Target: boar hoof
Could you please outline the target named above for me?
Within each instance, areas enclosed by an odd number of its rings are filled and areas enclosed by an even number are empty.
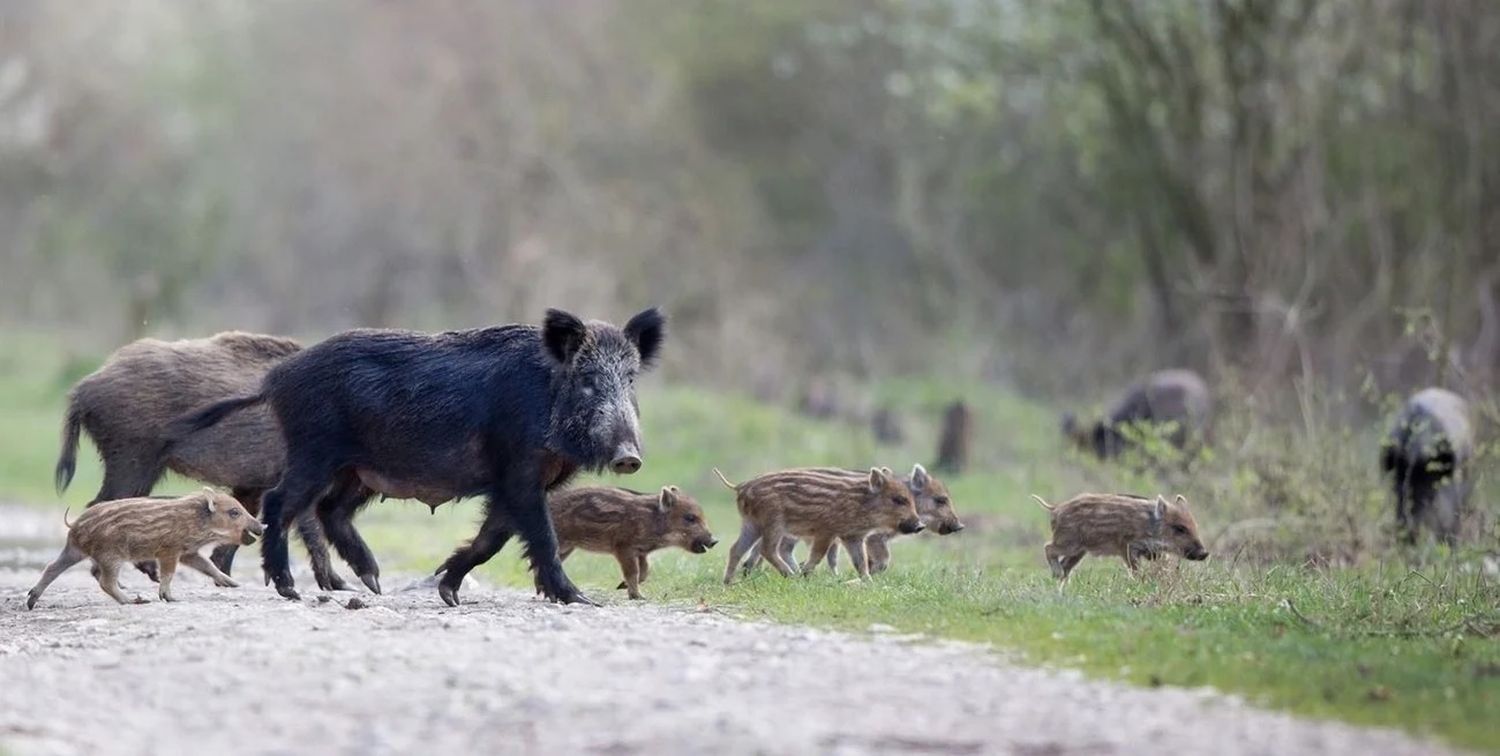
[[[136,562],[137,569],[148,577],[153,582],[159,582],[159,578],[157,565],[154,561]]]
[[[300,595],[291,584],[281,584],[278,582],[276,589],[277,593],[286,599],[301,601]]]
[[[137,595],[131,602],[132,604],[141,605],[150,603],[150,601],[141,596]]]
[[[622,590],[628,588],[627,583],[622,581],[616,586],[616,590]]]
[[[377,574],[372,573],[358,575],[360,579],[371,592],[378,595],[382,593]]]
[[[346,582],[336,573],[331,571],[325,576],[319,576],[315,575],[320,589],[327,591],[346,591],[350,589]]]
[[[439,584],[439,594],[445,604],[451,607],[457,607],[461,603],[456,588],[445,584]]]
[[[30,591],[27,596],[26,607],[29,610],[33,609],[41,595],[35,591]]]
[[[215,583],[217,587],[235,588],[239,587],[239,583],[233,579],[227,577],[223,579],[215,579]]]

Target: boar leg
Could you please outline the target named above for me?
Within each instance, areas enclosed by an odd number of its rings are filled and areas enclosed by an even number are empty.
[[[157,559],[160,577],[158,593],[161,600],[169,602],[175,601],[171,594],[171,584],[178,562],[178,555],[174,552],[169,552],[158,555]]]
[[[723,579],[724,585],[733,583],[734,573],[743,557],[760,539],[759,529],[749,520],[743,520],[740,536],[730,549],[728,564]]]
[[[265,528],[261,549],[264,575],[274,584],[279,595],[290,600],[300,600],[290,568],[288,533],[291,525],[306,511],[313,506],[332,478],[334,471],[320,466],[326,463],[315,461],[299,464],[294,458],[277,486],[262,496],[262,518]]]
[[[320,587],[326,590],[346,590],[343,580],[334,572],[321,536],[326,535],[345,562],[351,566],[364,584],[375,594],[381,593],[379,582],[379,568],[371,550],[352,524],[353,516],[370,501],[371,493],[354,479],[349,479],[336,486],[334,491],[318,502],[316,509],[317,522],[321,524],[321,529],[310,520],[299,522],[299,533],[307,547],[315,576]]]
[[[843,537],[842,542],[860,579],[865,580],[869,579],[870,575],[866,539],[861,536]]]
[[[813,541],[809,557],[802,570],[802,575],[806,577],[812,574],[827,555],[834,542],[834,537],[819,535]]]
[[[165,473],[165,466],[160,459],[142,459],[137,451],[127,452],[113,450],[105,453],[105,468],[101,487],[95,497],[87,506],[91,507],[98,502],[148,496]],[[150,560],[135,563],[136,568],[154,582],[158,580],[156,563]],[[97,578],[98,574],[91,569],[92,574]]]
[[[648,555],[643,553],[638,555],[637,559],[639,576],[639,582],[643,583],[647,580],[650,570],[649,566]]]
[[[759,546],[760,555],[775,568],[784,577],[791,577],[796,570],[781,556],[779,545],[784,533],[779,525],[773,524],[762,531]]]
[[[34,608],[37,601],[50,584],[60,575],[85,557],[83,553],[70,543],[65,546],[57,558],[45,569],[43,574],[36,584],[28,593],[26,605],[28,610]]]
[[[870,573],[875,574],[885,571],[889,565],[890,552],[888,544],[891,536],[884,533],[876,533],[868,536],[865,540]]]
[[[639,564],[635,554],[627,550],[615,551],[615,556],[621,567],[629,599],[636,600],[644,599],[639,590]]]
[[[121,604],[143,604],[148,603],[146,599],[136,595],[133,599],[122,593],[118,580],[118,563],[111,561],[97,564],[99,568],[98,581],[102,590]]]
[[[216,586],[223,587],[238,587],[238,583],[222,571],[210,560],[203,557],[195,552],[189,552],[182,555],[179,560],[180,564],[196,570],[212,578]]]

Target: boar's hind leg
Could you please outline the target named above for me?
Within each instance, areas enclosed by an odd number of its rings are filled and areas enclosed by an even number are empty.
[[[296,458],[289,452],[291,462],[280,483],[262,497],[262,522],[266,525],[262,545],[262,562],[265,575],[274,584],[279,595],[290,600],[300,600],[290,569],[287,535],[290,525],[312,506],[331,480],[333,471],[324,466],[332,455],[322,455],[317,462],[298,466]]]
[[[734,574],[746,552],[750,550],[760,539],[760,531],[750,520],[744,520],[742,524],[740,536],[730,549],[728,564],[724,576],[723,582],[727,585],[733,582]]]
[[[121,591],[118,580],[118,563],[112,562],[98,564],[99,569],[98,580],[100,587],[111,597],[121,604],[143,604],[148,603],[144,598],[137,596],[130,598]]]
[[[42,594],[55,579],[65,571],[83,559],[85,555],[71,544],[67,544],[57,558],[45,569],[43,574],[36,584],[28,593],[26,605],[28,610],[33,608]]]
[[[629,598],[635,600],[644,599],[639,590],[640,575],[637,555],[628,551],[619,551],[614,554],[621,567],[627,592]]]
[[[352,523],[354,515],[370,502],[371,492],[354,479],[346,479],[317,504],[317,524],[311,521],[299,522],[299,531],[308,549],[319,585],[327,590],[346,590],[343,580],[334,572],[321,536],[326,535],[345,562],[350,565],[367,588],[378,595],[381,591],[378,578],[380,571],[372,552]],[[315,544],[320,555],[314,557]]]
[[[212,561],[203,557],[195,552],[189,552],[181,555],[179,561],[182,565],[196,570],[212,578],[216,586],[223,587],[238,587],[238,583],[226,574],[218,569]]]
[[[760,533],[759,552],[761,557],[771,564],[784,577],[791,577],[796,569],[781,556],[779,545],[785,534],[778,524],[772,524]]]

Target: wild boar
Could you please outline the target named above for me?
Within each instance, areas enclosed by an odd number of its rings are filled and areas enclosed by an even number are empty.
[[[1121,556],[1132,572],[1137,572],[1140,558],[1154,559],[1167,552],[1173,552],[1193,561],[1207,559],[1208,552],[1200,539],[1197,526],[1184,497],[1178,495],[1172,504],[1159,495],[1156,499],[1127,495],[1084,493],[1054,507],[1038,496],[1031,497],[1049,513],[1053,539],[1043,548],[1054,577],[1065,582],[1070,573],[1086,554]]]
[[[622,488],[589,487],[559,491],[549,497],[548,506],[558,541],[559,558],[564,560],[576,549],[614,555],[620,565],[624,580],[619,587],[627,590],[630,599],[643,599],[638,587],[649,575],[648,554],[658,549],[675,546],[696,554],[703,554],[718,543],[709,530],[703,511],[698,503],[675,486],[664,486],[656,495]]]
[[[209,338],[172,341],[141,339],[114,351],[100,368],[78,382],[68,394],[62,449],[54,474],[58,490],[65,490],[74,475],[81,432],[87,431],[103,461],[103,482],[92,503],[148,496],[167,471],[229,489],[251,515],[259,514],[260,495],[279,481],[284,465],[285,449],[278,426],[269,411],[258,407],[170,447],[167,442],[168,426],[176,417],[206,404],[255,390],[267,370],[303,348],[297,341],[274,336],[225,331]],[[331,591],[347,587],[331,566],[322,532],[312,511],[296,522],[319,586]],[[230,544],[214,550],[213,562],[228,574],[237,546]],[[141,570],[154,578],[155,562],[142,562]]]
[[[1402,541],[1414,545],[1420,527],[1426,525],[1442,542],[1451,546],[1457,542],[1462,516],[1472,484],[1467,475],[1467,466],[1474,453],[1474,435],[1467,402],[1460,396],[1444,389],[1427,388],[1412,396],[1395,419],[1381,449],[1380,466],[1383,473],[1390,477],[1396,499],[1396,522]]]
[[[1132,441],[1125,431],[1134,425],[1163,427],[1167,431],[1166,439],[1178,449],[1188,449],[1193,444],[1206,441],[1212,412],[1212,401],[1206,384],[1200,376],[1190,370],[1164,370],[1152,374],[1126,390],[1101,420],[1082,425],[1072,413],[1064,414],[1061,425],[1064,435],[1079,447],[1103,459],[1114,458],[1131,446]]]
[[[783,576],[791,576],[795,567],[783,559],[780,548],[783,537],[789,535],[812,539],[812,549],[802,574],[810,574],[838,540],[842,541],[862,579],[870,577],[864,543],[870,532],[891,530],[914,534],[924,529],[909,490],[888,468],[876,468],[857,478],[840,471],[804,469],[768,473],[735,486],[715,468],[714,472],[726,486],[734,490],[742,520],[741,534],[731,550],[723,582],[731,583],[739,563],[749,549],[760,543],[760,556],[772,564]]]
[[[98,567],[97,578],[102,590],[121,604],[146,602],[138,596],[131,599],[121,591],[118,581],[119,563],[128,560],[155,560],[158,566],[160,599],[172,602],[171,583],[179,562],[211,577],[220,587],[233,587],[237,584],[197,551],[210,544],[250,543],[265,530],[234,497],[207,489],[175,499],[155,498],[134,498],[103,502],[85,510],[75,522],[70,523],[67,544],[27,595],[27,609],[33,608],[44,591],[64,571],[87,557]]]
[[[913,496],[918,514],[924,526],[940,535],[947,535],[959,532],[965,528],[954,510],[949,492],[944,484],[918,463],[909,475],[901,479]],[[889,540],[900,535],[900,531],[875,531],[865,538],[868,567],[871,574],[877,574],[887,569],[890,561]],[[793,551],[799,539],[785,536],[781,545],[782,560],[794,565]],[[861,477],[866,474],[861,471],[838,468],[811,468],[817,471]],[[759,563],[759,554],[752,554],[744,563],[743,571],[747,573]],[[827,558],[829,569],[836,569],[836,549],[830,549]]]
[[[973,432],[973,418],[969,407],[963,401],[955,401],[945,410],[939,440],[938,456],[934,467],[937,471],[956,474],[961,473],[968,463]]]
[[[623,328],[597,321],[587,323],[562,310],[548,310],[542,326],[515,324],[431,334],[396,330],[363,329],[344,332],[294,355],[268,371],[258,393],[210,405],[174,423],[174,439],[211,427],[234,412],[268,403],[279,421],[287,448],[287,468],[279,483],[263,497],[263,518],[269,525],[262,550],[263,567],[283,597],[299,599],[289,568],[284,529],[331,487],[346,490],[361,486],[382,494],[434,503],[485,493],[485,517],[475,538],[457,549],[440,567],[439,595],[446,604],[458,605],[458,588],[469,571],[492,558],[515,533],[524,540],[538,590],[552,601],[591,603],[564,573],[546,503],[546,492],[566,482],[579,469],[633,473],[642,467],[642,444],[634,383],[636,375],[655,362],[665,337],[665,317],[653,307],[634,316]],[[317,507],[324,530],[342,557],[378,592],[378,564],[350,524],[355,509],[332,510]]]

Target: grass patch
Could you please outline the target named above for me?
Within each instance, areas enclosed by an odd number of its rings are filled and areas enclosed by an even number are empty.
[[[1401,554],[1384,548],[1387,510],[1370,443],[1378,429],[1342,430],[1314,438],[1274,436],[1266,427],[1230,427],[1233,438],[1190,474],[1172,473],[1165,480],[1064,455],[1053,410],[990,387],[914,381],[883,384],[876,393],[908,417],[908,444],[877,448],[863,425],[810,421],[740,396],[682,387],[646,386],[641,397],[648,460],[641,474],[617,482],[646,490],[672,482],[702,502],[716,536],[727,542],[739,531],[731,494],[709,472],[716,465],[734,481],[785,466],[886,464],[901,471],[930,459],[940,407],[961,394],[977,412],[974,472],[946,480],[968,529],[951,537],[921,536],[897,541],[892,570],[867,584],[847,584],[848,572],[787,581],[764,570],[727,588],[720,583],[727,543],[704,556],[660,551],[644,591],[650,599],[699,603],[745,616],[863,631],[878,623],[907,632],[995,644],[1035,663],[1069,667],[1145,685],[1208,685],[1268,706],[1364,724],[1398,726],[1472,748],[1500,750],[1499,588],[1485,576],[1479,552]],[[1312,522],[1340,548],[1309,557],[1291,536],[1272,534],[1274,549],[1242,545],[1203,564],[1163,561],[1142,580],[1132,579],[1117,560],[1088,559],[1064,593],[1057,590],[1041,560],[1047,519],[1026,496],[1033,491],[1055,500],[1083,489],[1187,492],[1214,548],[1237,521]],[[50,486],[66,387],[94,363],[60,354],[41,337],[0,334],[0,407],[6,431],[0,438],[0,497],[42,503],[59,501]],[[420,503],[388,502],[372,505],[359,522],[387,569],[430,570],[473,530],[480,506],[471,500],[443,506],[433,515]],[[570,575],[597,600],[624,601],[613,557],[578,553],[567,564]],[[477,573],[481,579],[523,586],[531,582],[513,546]],[[77,507],[98,488],[97,464],[84,451],[78,478],[64,499]],[[1482,476],[1477,501],[1494,506],[1496,481]],[[186,481],[168,481],[163,491],[188,490]]]

